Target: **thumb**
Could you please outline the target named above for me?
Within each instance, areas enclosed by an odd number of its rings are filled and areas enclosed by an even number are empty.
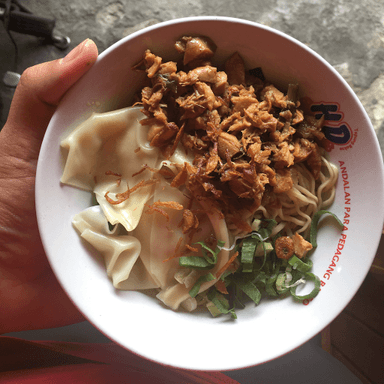
[[[73,84],[81,78],[91,67],[97,59],[98,53],[95,43],[89,39],[86,40],[69,52],[65,58],[43,63],[29,68],[24,71],[21,77],[14,96],[9,113],[7,122],[4,127],[4,134],[13,136],[30,143],[40,146],[43,137],[47,126],[57,106],[64,95]]]

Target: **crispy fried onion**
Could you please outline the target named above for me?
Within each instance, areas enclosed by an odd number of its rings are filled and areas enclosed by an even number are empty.
[[[114,172],[110,170],[108,171],[107,172],[106,170],[105,175],[109,176],[108,175],[116,176],[117,177],[121,177],[123,176],[119,173]]]
[[[134,177],[142,173],[147,170],[148,170],[153,173],[157,173],[165,177],[166,178],[174,177],[174,173],[169,170],[163,167],[162,167],[159,169],[157,169],[150,167],[146,164],[142,166],[142,167],[139,171],[131,175]]]
[[[219,278],[226,270],[230,268],[233,263],[234,263],[236,259],[239,254],[240,253],[236,251],[223,266],[223,267],[218,270],[216,274],[216,278]],[[236,269],[238,268],[233,268]]]
[[[105,172],[105,175],[108,176],[113,176],[117,177],[117,181],[116,179],[117,186],[120,186],[122,178],[122,175],[119,173],[114,172],[110,170],[109,170]],[[97,180],[95,175],[95,183],[97,183]]]
[[[197,229],[199,225],[199,221],[197,217],[192,211],[188,209],[184,209],[183,214],[183,218],[181,224],[183,234],[185,234],[191,231],[191,230],[195,230]]]
[[[116,200],[111,199],[108,195],[111,191],[107,191],[104,196],[105,198],[110,204],[115,205],[120,204],[128,199],[132,193],[143,187],[153,185],[159,181],[156,179],[151,179],[149,180],[142,180],[133,187],[129,189],[129,185],[127,191],[121,193],[117,193],[116,196]]]
[[[157,212],[164,216],[168,222],[170,219],[168,213],[162,208],[167,208],[177,210],[182,210],[184,209],[183,205],[173,201],[159,201],[155,202],[151,205],[145,205],[149,208],[145,211],[145,213],[150,214]]]

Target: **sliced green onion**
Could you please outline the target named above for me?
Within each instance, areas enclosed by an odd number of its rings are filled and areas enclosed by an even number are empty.
[[[223,295],[216,291],[216,289],[211,289],[208,293],[208,298],[216,307],[220,312],[222,314],[226,314],[230,313],[232,317],[232,318],[236,319],[237,317],[236,313],[235,313],[234,309],[230,309],[229,303],[228,301]]]
[[[275,220],[271,219],[264,219],[266,220],[262,220],[261,226],[258,231],[259,237],[260,235],[264,242],[266,239],[270,237],[271,234],[273,229],[277,224],[277,223]]]
[[[275,297],[279,296],[279,292],[277,292],[276,287],[276,283],[279,272],[281,267],[286,260],[283,260],[279,259],[279,261],[274,264],[270,263],[269,263],[265,266],[268,267],[268,275],[266,275],[266,287],[265,285],[266,292],[269,296],[274,297]]]
[[[261,270],[264,266],[266,262],[267,258],[267,254],[269,254],[273,249],[273,248],[272,244],[268,242],[268,243],[263,241],[260,245],[262,245],[263,249],[263,261],[258,269],[259,270]],[[259,245],[256,250],[256,251],[255,255],[259,255],[257,253],[258,251]]]
[[[195,256],[183,256],[179,258],[179,265],[183,267],[195,269],[210,269],[214,266],[203,257]]]
[[[214,251],[203,242],[195,243],[201,245],[202,251],[204,257],[196,256],[183,256],[179,258],[179,265],[187,268],[198,269],[211,269],[217,262],[217,256],[225,242],[218,240],[216,249]],[[209,253],[213,256],[211,257],[207,254]]]
[[[276,288],[279,294],[280,293],[281,294],[286,292],[290,289],[287,287],[287,283],[291,282],[292,276],[289,271],[284,273],[281,273],[277,276],[276,281]]]
[[[307,299],[311,299],[317,296],[317,295],[320,291],[321,282],[320,281],[319,277],[318,277],[312,273],[304,273],[303,276],[306,280],[313,281],[314,283],[314,287],[312,291],[309,294],[305,295],[296,295],[296,293],[297,285],[291,287],[290,290],[291,295],[298,301],[302,301]]]
[[[261,224],[261,220],[259,219],[254,219],[251,225],[252,230],[256,232],[259,230]]]
[[[268,242],[264,241],[259,243],[256,249],[255,255],[256,257],[260,257],[264,256],[272,251],[273,251],[273,246],[271,242]]]
[[[261,239],[265,240],[270,237],[270,232],[265,228],[260,228],[258,232],[258,233],[261,238]]]
[[[264,284],[265,286],[266,282],[267,276],[265,272],[264,271],[260,271],[255,277],[253,281],[255,283],[259,282],[260,283]]]
[[[202,252],[205,260],[212,265],[216,264],[217,262],[217,256],[225,243],[223,241],[219,240],[217,242],[217,246],[215,250],[213,250],[209,247],[203,242],[198,242],[194,244],[200,244],[202,248]],[[211,258],[208,254],[209,252],[212,256]]]
[[[309,258],[306,263],[304,262],[296,256],[294,254],[288,261],[289,265],[291,265],[293,269],[295,269],[301,272],[309,272],[311,269],[313,265],[313,263]]]
[[[275,288],[278,275],[277,274],[273,274],[267,278],[265,289],[266,289],[266,292],[269,296],[274,297],[278,296],[279,294],[276,290]]]
[[[257,305],[258,305],[261,299],[261,294],[258,288],[250,281],[246,281],[242,279],[237,279],[236,278],[235,283],[239,288],[243,292]]]
[[[337,222],[343,228],[343,224],[337,216],[333,213],[327,210],[320,210],[315,213],[312,219],[310,231],[310,242],[315,249],[317,246],[317,241],[318,223],[322,215],[327,214],[331,215]]]
[[[244,263],[242,266],[242,272],[247,273],[249,273],[253,271],[253,263]]]
[[[265,229],[267,230],[268,234],[269,237],[272,232],[272,231],[277,224],[277,221],[273,219],[267,219],[263,221],[267,222],[267,225]]]
[[[214,280],[215,280],[215,276],[211,273],[209,273],[205,275],[199,277],[196,282],[192,288],[189,292],[190,296],[192,297],[196,297],[197,293],[198,295],[202,283],[207,282]]]
[[[216,317],[221,315],[222,313],[214,303],[210,301],[206,305],[207,308],[213,317]]]
[[[251,236],[252,237],[245,238],[243,241],[241,253],[241,263],[246,264],[251,264],[253,261],[254,255],[258,244],[259,244],[260,240]]]
[[[245,307],[245,303],[250,299],[257,305],[261,300],[262,292],[271,297],[286,296],[290,293],[294,299],[300,301],[316,297],[320,290],[321,283],[319,278],[310,272],[314,263],[307,257],[301,259],[294,254],[289,260],[278,259],[274,249],[274,241],[278,234],[273,239],[270,235],[277,224],[275,220],[255,219],[252,225],[252,232],[244,236],[236,237],[230,250],[237,249],[240,254],[241,267],[235,272],[226,271],[220,278],[228,289],[230,301],[213,286],[206,296],[208,300],[207,307],[213,316],[217,316],[221,314],[229,314],[236,319],[235,307]],[[218,245],[214,251],[203,243],[199,243],[202,247],[203,257],[188,257],[180,258],[180,264],[194,269],[210,269],[217,261],[217,255],[222,247]],[[317,247],[317,229],[319,221],[322,215],[329,214],[336,220],[338,225],[343,226],[342,222],[331,212],[327,210],[321,210],[313,215],[310,231],[310,239],[313,249]],[[209,273],[198,279],[190,291],[192,297],[198,295],[202,283],[215,278],[213,274]],[[303,295],[296,294],[297,287],[308,282],[313,282],[314,286],[310,293]]]

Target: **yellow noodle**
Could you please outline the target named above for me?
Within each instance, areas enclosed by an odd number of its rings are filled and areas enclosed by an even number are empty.
[[[338,171],[337,167],[324,157],[322,157],[322,170],[318,180],[315,180],[312,174],[304,164],[296,164],[293,168],[292,177],[294,185],[288,192],[278,195],[281,206],[280,208],[267,208],[262,205],[259,206],[253,217],[258,219],[263,218],[276,220],[278,224],[273,231],[272,236],[279,233],[290,236],[296,232],[302,234],[305,238],[308,235],[312,218],[315,212],[321,209],[328,207],[333,203],[335,196],[335,189],[338,175]]]

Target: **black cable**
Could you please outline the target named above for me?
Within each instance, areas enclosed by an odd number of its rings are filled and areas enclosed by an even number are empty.
[[[13,71],[17,73],[18,55],[19,55],[18,48],[16,42],[13,37],[10,30],[9,31],[9,26],[10,14],[12,6],[12,0],[6,0],[5,3],[5,10],[3,19],[3,23],[6,31],[13,45],[14,49],[14,60]]]

